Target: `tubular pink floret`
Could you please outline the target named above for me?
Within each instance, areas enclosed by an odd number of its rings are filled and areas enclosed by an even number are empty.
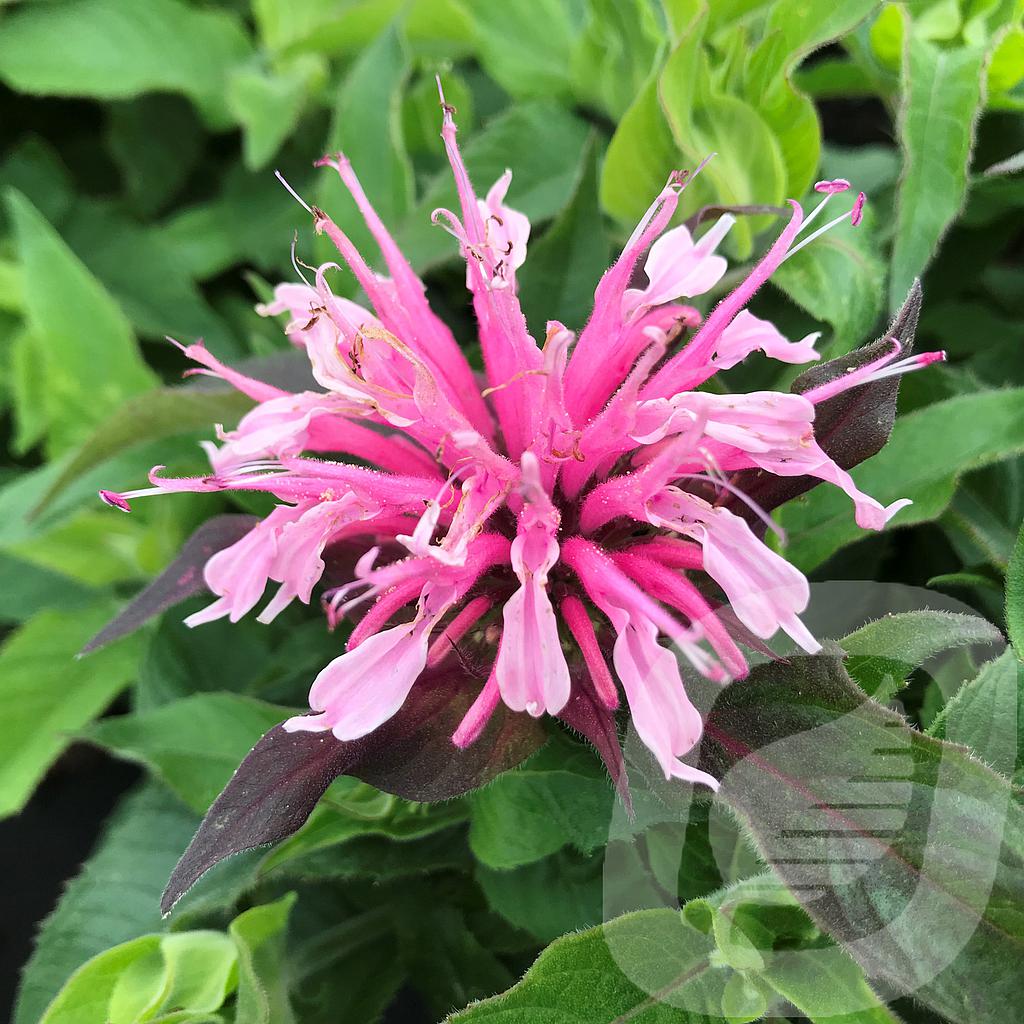
[[[574,595],[567,595],[560,604],[560,613],[579,647],[596,693],[606,707],[613,710],[619,706],[619,695],[603,654],[600,649],[590,616],[581,600]]]
[[[697,588],[683,577],[655,561],[630,552],[619,552],[614,557],[616,564],[652,596],[681,612],[691,621],[699,623],[707,640],[721,660],[732,678],[744,678],[749,670],[746,660],[729,633]]]
[[[491,598],[485,595],[477,595],[465,605],[433,642],[428,652],[427,667],[436,666],[450,654],[459,642],[479,621],[492,608],[494,603]]]
[[[580,325],[547,321],[541,349],[528,329],[517,296],[516,273],[527,257],[530,221],[510,204],[511,170],[477,196],[457,144],[455,119],[438,83],[443,112],[441,133],[458,194],[458,213],[436,210],[434,218],[455,236],[464,260],[487,378],[479,383],[449,330],[429,308],[422,283],[377,214],[344,155],[318,161],[339,173],[381,251],[391,278],[379,277],[338,224],[280,180],[335,245],[376,312],[333,293],[326,262],[308,276],[292,251],[297,281],[278,285],[260,315],[286,315],[285,336],[307,358],[318,389],[289,393],[224,366],[200,343],[181,348],[206,374],[227,380],[257,403],[232,430],[219,426],[204,447],[212,469],[205,475],[171,479],[152,469],[149,488],[99,492],[102,501],[125,512],[136,497],[175,492],[264,491],[278,503],[238,541],[210,557],[202,575],[215,600],[186,620],[189,626],[254,613],[268,623],[294,601],[310,603],[324,575],[329,577],[321,601],[330,625],[359,609],[346,649],[318,673],[309,692],[310,713],[287,720],[285,730],[329,732],[343,742],[366,736],[397,713],[414,685],[466,686],[479,656],[488,677],[451,739],[456,749],[477,741],[500,703],[512,712],[589,717],[607,740],[621,691],[637,733],[669,777],[717,788],[717,780],[681,759],[699,743],[703,722],[687,693],[674,645],[700,675],[723,682],[747,673],[743,648],[771,653],[762,642],[783,631],[808,653],[821,649],[801,619],[811,597],[807,578],[755,534],[745,503],[771,527],[770,516],[744,491],[744,472],[828,483],[851,498],[859,527],[879,530],[907,501],[881,505],[826,453],[815,438],[815,405],[847,390],[925,367],[946,358],[940,351],[909,356],[895,337],[860,356],[867,363],[803,394],[693,389],[755,352],[787,364],[815,361],[814,334],[793,341],[745,307],[779,264],[834,227],[862,219],[863,192],[848,212],[823,223],[826,203],[852,187],[844,178],[817,182],[818,203],[806,214],[793,202],[789,222],[755,268],[703,319],[688,301],[715,288],[728,267],[718,248],[736,219],[726,212],[697,238],[686,225],[670,226],[688,175],[674,172],[596,287],[593,312],[574,343]],[[356,561],[348,580],[335,575],[350,557]],[[679,336],[695,327],[690,343],[674,351]]]
[[[391,618],[412,601],[419,597],[425,581],[421,578],[402,582],[383,592],[377,599],[376,603],[366,613],[353,630],[345,648],[350,651],[354,650],[370,636],[382,629]]]
[[[496,669],[492,668],[486,683],[451,737],[453,744],[460,749],[466,749],[480,737],[501,700],[497,679]]]
[[[651,558],[670,568],[699,570],[703,569],[703,554],[701,546],[694,542],[668,537],[661,537],[624,549],[628,552]]]
[[[684,350],[670,360],[651,380],[641,396],[649,398],[669,396],[679,390],[677,379],[684,368],[696,361],[709,359],[720,334],[749,302],[782,261],[800,230],[803,220],[803,210],[795,200],[789,200],[792,211],[789,223],[759,263],[743,282],[718,304]]]
[[[902,346],[898,339],[890,338],[891,347],[888,353],[858,368],[849,370],[844,376],[804,392],[804,397],[813,403],[818,404],[854,387],[922,369],[939,362],[945,361],[947,356],[945,351],[926,352],[910,356],[894,362],[895,357],[901,352]]]
[[[212,355],[201,340],[186,346],[169,336],[166,340],[177,347],[188,358],[200,364],[204,370],[185,370],[186,376],[202,373],[222,379],[255,401],[262,402],[287,395],[286,391],[248,376],[230,368]]]
[[[381,251],[403,306],[409,315],[402,317],[403,336],[412,343],[418,341],[417,334],[424,332],[422,343],[413,345],[433,362],[452,385],[452,391],[466,407],[466,412],[474,426],[488,436],[493,433],[489,414],[473,378],[471,369],[451,332],[433,312],[426,300],[423,283],[415,273],[370,202],[349,160],[340,152],[335,158],[326,156],[315,162],[315,166],[327,166],[336,170],[355,202]]]

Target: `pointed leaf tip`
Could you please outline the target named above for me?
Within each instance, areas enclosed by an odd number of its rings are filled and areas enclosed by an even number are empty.
[[[328,732],[286,732],[279,724],[267,732],[250,751],[205,816],[201,826],[172,873],[161,900],[161,911],[166,915],[199,878],[218,863],[235,854],[280,841],[300,829],[332,781],[344,773],[406,799],[423,802],[450,799],[485,784],[501,772],[516,765],[541,746],[546,734],[538,721],[499,706],[480,739],[464,751],[451,743],[451,736],[475,696],[480,683],[457,663],[446,663],[421,675],[399,713],[373,733],[354,741],[341,742]]]
[[[186,542],[175,560],[145,588],[110,622],[83,647],[78,656],[85,655],[133,633],[151,619],[184,600],[206,590],[202,569],[212,555],[241,539],[258,521],[254,515],[230,514],[215,517],[202,524]]]

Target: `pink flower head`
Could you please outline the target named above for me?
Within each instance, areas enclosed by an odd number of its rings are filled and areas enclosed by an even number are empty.
[[[102,500],[127,511],[134,496],[173,491],[259,490],[275,495],[279,504],[245,538],[208,559],[204,580],[217,599],[188,623],[248,614],[276,587],[258,618],[267,622],[294,600],[309,603],[333,544],[363,545],[352,580],[323,594],[331,621],[357,619],[346,650],[318,674],[309,693],[312,712],[285,723],[288,730],[330,731],[342,741],[363,737],[393,716],[424,672],[470,645],[484,669],[479,696],[452,738],[460,748],[476,741],[498,704],[535,716],[560,714],[584,683],[603,708],[618,706],[620,684],[638,733],[668,776],[717,787],[717,781],[682,760],[701,739],[702,718],[687,696],[679,659],[709,679],[725,682],[748,671],[738,641],[785,632],[807,652],[819,646],[800,618],[810,600],[807,579],[762,540],[750,523],[770,519],[735,483],[743,471],[827,481],[850,495],[860,525],[878,530],[905,502],[884,507],[863,492],[815,439],[815,407],[843,391],[926,365],[941,354],[902,358],[899,343],[847,374],[803,393],[714,394],[694,389],[755,351],[789,364],[817,360],[813,335],[792,342],[746,306],[780,263],[833,225],[859,219],[861,204],[812,233],[807,230],[833,196],[850,188],[845,180],[818,183],[823,199],[807,217],[794,201],[788,225],[754,269],[703,318],[679,303],[719,285],[727,266],[717,249],[734,221],[726,214],[697,238],[684,226],[670,227],[687,177],[674,172],[597,286],[592,315],[579,333],[552,321],[536,340],[519,307],[516,275],[526,259],[530,222],[516,209],[510,171],[479,199],[460,155],[452,109],[444,105],[442,137],[456,182],[459,208],[432,215],[459,242],[483,355],[485,381],[478,381],[448,327],[430,310],[422,284],[376,213],[344,156],[321,161],[341,175],[382,254],[387,276],[375,274],[340,227],[323,211],[307,206],[318,232],[327,234],[360,284],[373,311],[333,295],[331,262],[319,268],[312,283],[280,284],[261,314],[287,314],[286,334],[308,357],[319,391],[288,393],[225,367],[199,344],[184,350],[205,372],[224,378],[258,402],[236,427],[207,445],[213,472],[200,478],[168,479],[153,470],[150,488],[122,495],[101,491]],[[727,600],[732,616],[717,614]]]

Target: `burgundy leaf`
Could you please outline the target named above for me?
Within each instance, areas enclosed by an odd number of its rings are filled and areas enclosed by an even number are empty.
[[[267,732],[248,754],[207,813],[196,834],[172,874],[160,903],[165,915],[189,888],[213,866],[234,854],[281,841],[302,826],[331,782],[342,774],[354,776],[381,789],[410,800],[433,801],[453,798],[488,782],[499,773],[520,763],[544,743],[545,729],[530,716],[512,713],[500,704],[481,737],[465,751],[453,746],[450,737],[479,690],[480,682],[457,663],[424,672],[396,716],[364,738],[344,743],[329,733],[287,732],[279,725]]]
[[[127,605],[121,612],[82,648],[79,656],[87,654],[134,632],[151,619],[184,600],[206,590],[202,569],[211,556],[241,539],[259,521],[253,515],[229,514],[215,517],[202,524],[189,538],[174,561]]]
[[[955,746],[915,730],[902,716],[868,698],[843,670],[843,652],[830,643],[821,654],[758,665],[747,679],[723,689],[707,714],[699,766],[722,781],[718,799],[731,806],[767,861],[812,918],[862,965],[870,982],[916,998],[951,1020],[985,1024],[1003,1024],[1019,996],[1019,964],[1024,953],[1024,919],[1019,911],[1024,885],[1024,814],[1010,782],[983,763],[986,757],[1013,755],[1015,737],[990,731],[977,751]],[[1007,713],[1014,715],[1018,698],[1011,687]]]
[[[572,729],[581,734],[592,744],[601,757],[619,793],[628,814],[632,817],[632,803],[624,761],[614,713],[598,698],[587,675],[584,671],[574,678],[569,700],[557,716]]]
[[[815,437],[822,449],[842,468],[848,470],[876,454],[888,440],[894,425],[900,377],[892,377],[853,388],[817,405],[814,429]],[[823,364],[808,369],[793,381],[792,392],[802,393],[838,378],[880,356],[891,347],[891,338],[899,340],[902,350],[896,358],[908,356],[912,349],[922,301],[921,283],[915,281],[902,307],[887,332],[875,342]],[[811,476],[777,477],[758,468],[735,473],[732,482],[763,509],[769,511],[817,486],[822,481]],[[734,499],[728,505],[763,533],[764,525],[744,503]]]

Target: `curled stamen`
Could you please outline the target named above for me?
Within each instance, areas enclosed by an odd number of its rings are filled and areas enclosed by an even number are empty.
[[[510,386],[528,376],[548,376],[548,370],[541,368],[521,371],[508,380],[500,384],[484,389],[481,393],[482,397],[486,397]]]
[[[298,232],[296,231],[293,235],[290,251],[291,263],[297,275],[307,287],[313,287],[305,276],[300,268],[300,261],[297,260],[296,250],[298,239]]]

